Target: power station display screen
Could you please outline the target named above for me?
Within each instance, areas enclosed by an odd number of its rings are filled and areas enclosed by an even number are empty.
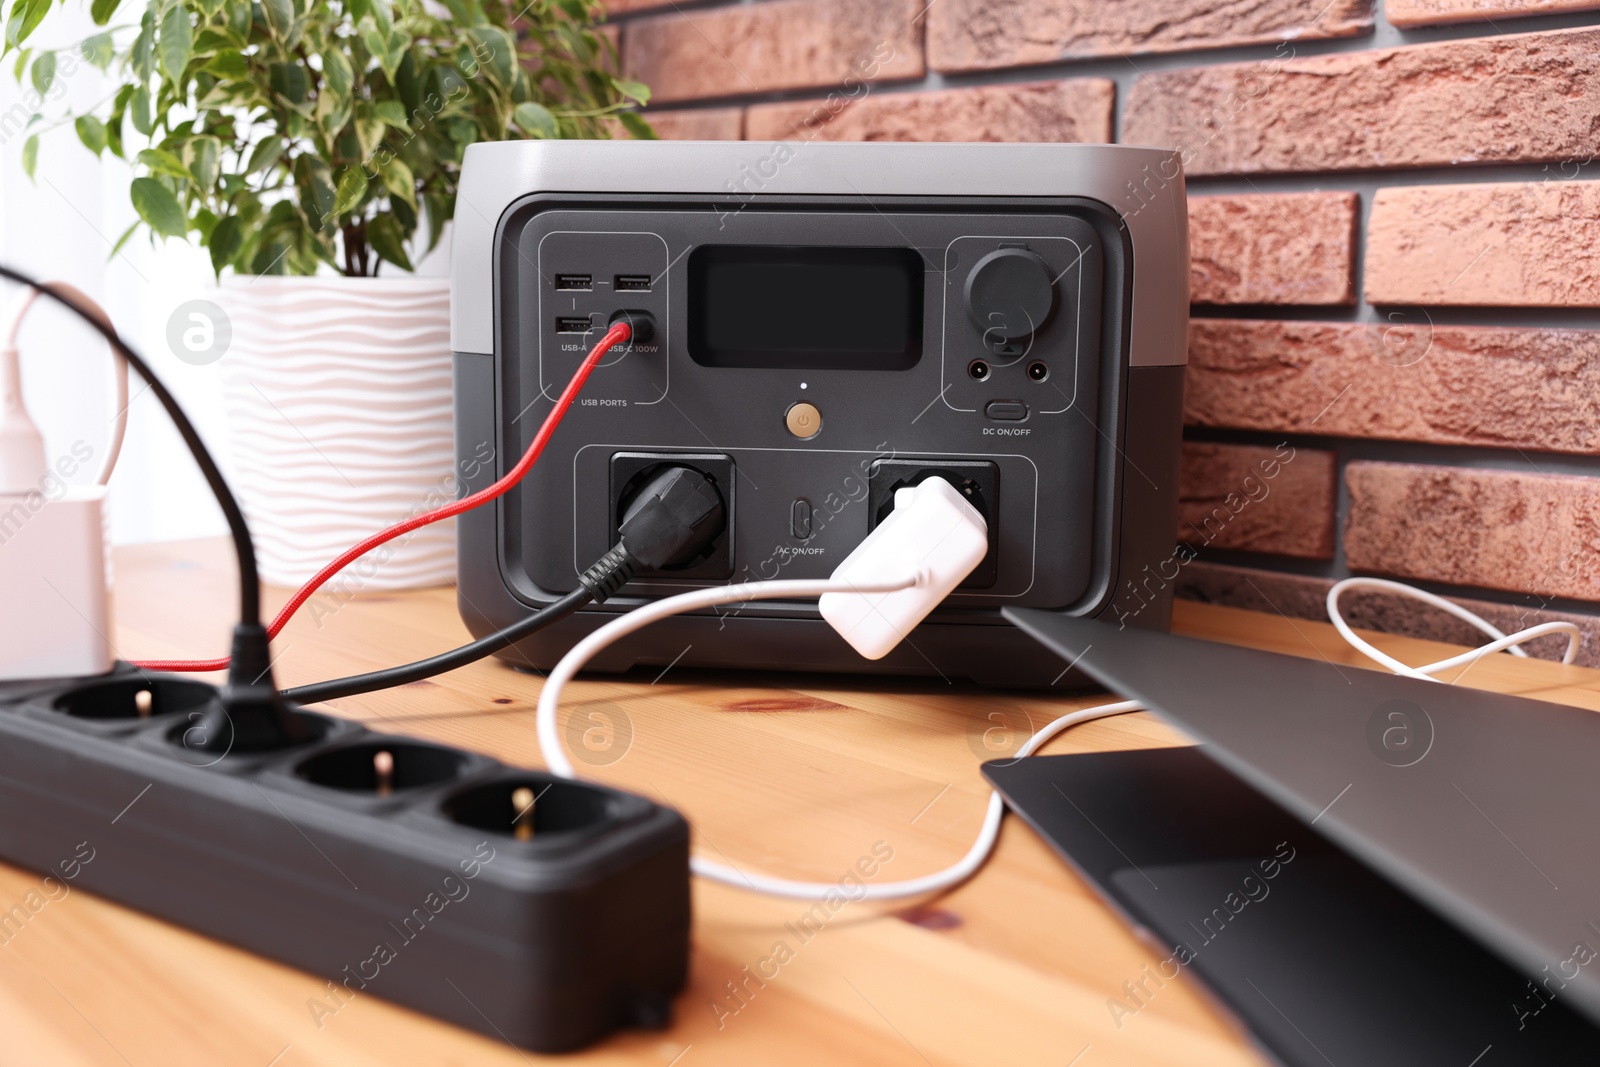
[[[811,370],[836,369],[902,370],[915,365],[922,352],[924,260],[913,248],[703,245],[689,256],[688,341],[691,358],[705,366]]]

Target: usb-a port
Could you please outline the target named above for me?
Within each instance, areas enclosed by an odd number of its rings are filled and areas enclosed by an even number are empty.
[[[568,334],[582,334],[590,332],[594,326],[588,317],[557,317],[556,322],[556,332]]]
[[[591,274],[572,274],[556,274],[554,280],[555,289],[562,291],[590,291],[593,287]]]
[[[650,275],[620,275],[615,275],[614,286],[615,291],[623,292],[650,291],[652,279]]]

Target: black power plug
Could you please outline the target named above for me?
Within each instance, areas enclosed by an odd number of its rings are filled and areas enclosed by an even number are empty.
[[[664,465],[634,493],[624,509],[617,543],[580,578],[597,603],[614,594],[641,569],[666,570],[687,565],[704,555],[728,524],[722,496],[705,473],[686,466]]]
[[[619,322],[627,322],[632,332],[629,344],[644,344],[654,340],[656,333],[655,319],[650,312],[638,309],[623,309],[615,312],[608,318],[608,328]]]
[[[272,675],[269,642],[265,626],[241,623],[234,628],[228,678],[215,701],[210,702],[196,723],[182,734],[183,747],[218,754],[270,751],[318,740],[322,733],[314,718],[303,715],[279,692]]]

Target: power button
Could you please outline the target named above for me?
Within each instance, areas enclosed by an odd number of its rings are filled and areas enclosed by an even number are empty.
[[[817,435],[820,431],[822,420],[819,409],[809,402],[799,402],[790,406],[785,413],[785,423],[789,432],[797,438],[808,439]]]
[[[1026,419],[1028,415],[1027,404],[1019,400],[993,400],[988,403],[985,409],[985,413],[990,419],[1000,421],[1021,421]]]

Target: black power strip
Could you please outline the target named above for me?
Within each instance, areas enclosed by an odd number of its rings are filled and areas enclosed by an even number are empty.
[[[150,675],[125,667],[105,678],[0,691],[0,858],[307,971],[307,1003],[322,1022],[356,997],[374,995],[542,1053],[578,1049],[625,1025],[663,1026],[687,974],[690,918],[688,825],[677,813],[630,794],[510,767],[467,751],[368,730],[354,723],[303,711],[318,739],[278,751],[217,755],[192,744],[201,710],[215,699],[214,687],[172,675]],[[0,914],[0,935],[14,935]]]

